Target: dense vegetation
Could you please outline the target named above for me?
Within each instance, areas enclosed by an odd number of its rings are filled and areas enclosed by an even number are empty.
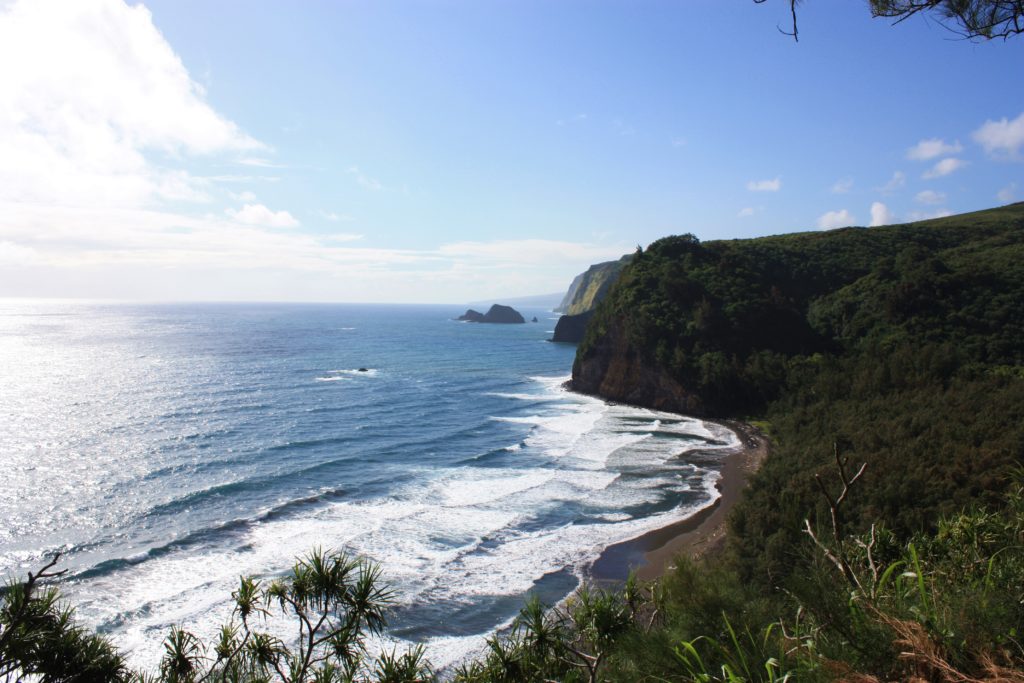
[[[665,238],[637,252],[597,311],[578,356],[596,353],[599,336],[617,329],[646,363],[694,391],[705,413],[756,420],[772,438],[772,452],[731,517],[728,549],[698,564],[684,560],[655,585],[628,584],[616,591],[585,587],[558,609],[528,602],[511,631],[491,637],[487,654],[452,674],[463,683],[534,681],[758,681],[807,680],[1024,681],[1024,277],[1024,203],[1006,208],[914,224],[702,244],[692,236]],[[434,681],[420,650],[368,658],[361,648],[364,636],[382,628],[389,596],[375,567],[336,554],[312,553],[282,580],[266,585],[243,577],[235,594],[236,614],[217,643],[205,644],[180,629],[169,635],[163,666],[150,680],[128,671],[113,645],[78,628],[53,589],[39,585],[49,572],[10,585],[0,601],[0,679],[35,674],[42,680],[281,681]],[[264,633],[262,616],[273,608],[293,618],[298,635]]]
[[[821,554],[803,528],[805,518],[818,528],[829,526],[830,511],[817,479],[835,475],[834,449],[852,462],[868,464],[856,492],[844,503],[843,535],[885,526],[890,543],[925,545],[942,536],[951,554],[970,551],[954,544],[976,542],[944,532],[963,510],[1000,510],[1014,470],[1024,457],[1024,203],[1004,208],[912,224],[702,244],[691,235],[666,238],[639,252],[595,317],[577,357],[595,353],[598,337],[613,328],[625,331],[629,345],[652,365],[698,394],[706,414],[761,420],[772,437],[773,451],[730,520],[730,554],[719,562],[720,587],[731,582],[743,588],[743,605],[767,601],[774,622],[788,609],[811,610],[843,597],[825,583],[808,595],[806,577],[816,575]],[[1016,635],[1024,626],[1017,612],[986,643],[992,653],[1012,640],[1015,662],[1021,663]],[[852,669],[890,676],[895,656],[889,648],[883,664],[849,660]],[[1021,538],[1004,534],[998,553],[1018,554]],[[924,620],[920,626],[933,635],[938,624]],[[958,584],[941,590],[956,592],[969,587]]]
[[[661,239],[637,255],[597,313],[577,356],[586,358],[609,327],[624,329],[629,343],[648,363],[696,393],[706,414],[767,420],[776,447],[733,519],[733,536],[741,550],[745,578],[768,584],[786,574],[793,553],[803,540],[802,519],[812,511],[825,512],[814,478],[829,469],[834,441],[847,456],[869,464],[863,490],[847,511],[857,531],[882,521],[903,538],[914,532],[934,530],[938,518],[974,502],[990,502],[1002,492],[1008,467],[1024,457],[1024,216],[1024,203],[994,210],[905,225],[703,243],[690,235]]]

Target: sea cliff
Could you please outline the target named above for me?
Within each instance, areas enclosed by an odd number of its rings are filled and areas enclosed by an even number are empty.
[[[577,315],[593,310],[596,306],[606,295],[622,270],[633,257],[630,253],[615,261],[604,262],[590,266],[586,272],[576,275],[561,303],[554,311],[568,315]]]
[[[581,393],[600,396],[607,399],[656,409],[693,415],[704,414],[700,398],[656,365],[647,361],[639,349],[629,341],[624,320],[614,319],[602,329],[601,334],[595,335],[585,354],[578,354],[573,366],[572,379],[572,389]]]
[[[586,328],[597,306],[608,294],[622,270],[630,261],[634,255],[626,255],[618,260],[596,264],[574,278],[560,305],[553,312],[563,312],[557,323],[551,342],[578,343],[583,339]]]

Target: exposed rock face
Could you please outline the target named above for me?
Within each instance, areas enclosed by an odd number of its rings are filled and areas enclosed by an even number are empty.
[[[471,322],[508,324],[524,324],[526,321],[520,313],[511,307],[498,304],[493,304],[486,314],[482,314],[472,309],[467,310],[465,313],[456,320]]]
[[[511,307],[498,304],[493,304],[484,317],[482,322],[493,323],[503,323],[524,324],[526,319],[517,311]]]
[[[556,342],[578,343],[582,341],[587,323],[590,319],[596,306],[603,300],[619,276],[620,272],[632,259],[633,255],[626,255],[618,260],[593,265],[585,272],[575,277],[561,304],[553,311],[565,313],[558,321],[551,341]]]
[[[605,262],[593,265],[586,271],[575,278],[561,303],[554,311],[572,315],[576,315],[593,309],[607,293],[618,277],[623,267],[632,259],[634,255],[628,254],[616,261]]]
[[[476,322],[483,322],[485,315],[473,309],[469,309],[462,315],[455,319],[461,321]]]
[[[562,315],[557,322],[551,341],[556,342],[578,343],[582,341],[586,328],[587,323],[593,316],[594,311],[589,311],[575,315]]]
[[[699,397],[689,392],[654,363],[641,357],[639,353],[629,342],[621,321],[614,320],[585,353],[578,353],[573,368],[571,386],[574,391],[600,396],[607,399],[662,410],[698,416],[704,414],[704,409]]]

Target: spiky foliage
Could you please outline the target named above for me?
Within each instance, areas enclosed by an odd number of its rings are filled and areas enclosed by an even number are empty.
[[[192,634],[174,627],[165,643],[165,653],[160,670],[161,680],[170,683],[200,683],[204,681],[277,681],[281,683],[353,683],[357,681],[376,681],[380,683],[419,683],[434,679],[419,647],[404,653],[383,653],[374,661],[366,661],[365,637],[380,634],[386,625],[386,613],[393,601],[393,593],[382,584],[380,567],[370,561],[318,548],[297,561],[286,576],[267,583],[255,577],[241,577],[233,595],[235,621],[222,627],[216,645],[208,647]],[[296,631],[291,641],[257,628],[258,623],[275,611],[293,620]]]
[[[9,580],[0,595],[0,680],[19,681],[29,677],[48,682],[77,681],[84,683],[126,681],[130,675],[122,656],[106,638],[89,632],[75,622],[73,609],[62,601],[57,588],[43,584],[61,576],[65,572],[52,570],[59,560],[58,554],[37,573],[29,573],[26,581]]]

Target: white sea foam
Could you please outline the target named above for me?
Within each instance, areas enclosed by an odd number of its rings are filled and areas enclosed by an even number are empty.
[[[372,377],[378,375],[378,369],[374,368],[355,368],[351,369],[333,369],[326,372],[330,375],[346,375],[357,376]]]
[[[71,591],[86,620],[111,626],[131,649],[132,662],[152,669],[160,657],[160,640],[171,624],[180,623],[208,637],[231,616],[228,598],[240,574],[270,575],[281,573],[313,546],[343,548],[381,562],[387,582],[397,589],[399,605],[444,604],[523,595],[546,575],[567,569],[580,576],[606,546],[638,536],[710,505],[719,495],[715,487],[719,474],[678,459],[681,453],[698,448],[725,452],[740,442],[725,427],[655,411],[616,405],[565,391],[563,377],[539,377],[539,393],[508,396],[511,401],[525,401],[518,396],[543,396],[552,403],[530,415],[499,415],[492,418],[524,429],[523,444],[504,447],[512,461],[503,466],[427,468],[383,498],[325,503],[292,516],[272,518],[244,527],[216,546],[175,549],[122,570],[80,582]],[[428,657],[442,668],[480,651],[487,633],[468,636],[438,636],[427,639]],[[664,511],[646,516],[624,512],[656,505]],[[376,641],[375,648],[408,645],[401,641]],[[359,371],[341,370],[329,374],[340,378]]]
[[[546,402],[559,400],[558,396],[548,393],[532,393],[494,392],[488,392],[484,395],[509,399],[536,402]]]

